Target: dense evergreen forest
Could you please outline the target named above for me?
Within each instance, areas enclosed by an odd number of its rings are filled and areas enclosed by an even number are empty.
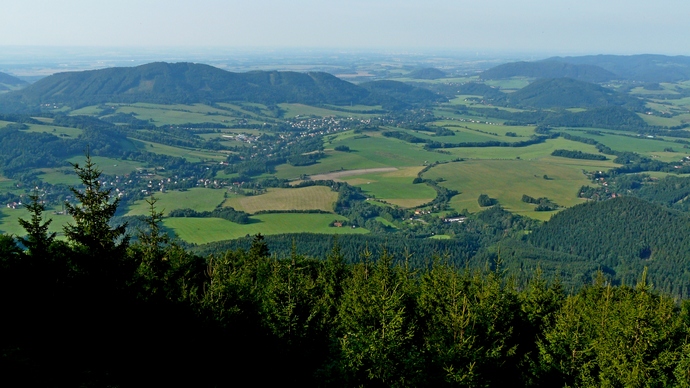
[[[0,236],[0,293],[7,320],[0,342],[3,380],[28,386],[121,386],[166,385],[223,386],[250,379],[257,384],[297,384],[305,386],[683,386],[690,384],[689,304],[657,292],[647,281],[644,268],[630,285],[613,286],[603,271],[580,289],[565,289],[557,277],[546,279],[538,268],[521,278],[503,266],[500,254],[480,270],[455,265],[439,254],[428,254],[423,265],[411,265],[409,254],[396,257],[383,248],[375,254],[365,248],[357,260],[347,263],[338,240],[332,240],[330,252],[315,259],[298,254],[293,244],[292,253],[283,257],[272,255],[262,235],[254,236],[249,247],[199,257],[180,248],[160,228],[161,213],[156,210],[155,199],[149,200],[150,214],[135,243],[125,233],[124,225],[109,225],[118,204],[99,183],[100,172],[88,158],[85,164],[74,168],[86,189],[72,191],[82,205],[67,207],[75,222],[65,227],[66,241],[55,240],[36,195],[28,206],[32,218],[21,222],[27,233],[25,237]],[[270,369],[271,373],[255,373],[257,366]]]

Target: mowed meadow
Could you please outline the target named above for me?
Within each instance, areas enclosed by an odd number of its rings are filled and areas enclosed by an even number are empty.
[[[199,244],[239,238],[260,233],[265,235],[296,233],[349,234],[349,233],[362,234],[370,233],[365,228],[339,227],[329,226],[332,222],[346,220],[346,218],[335,214],[301,213],[275,213],[251,216],[252,221],[248,224],[239,224],[218,218],[166,218],[163,222],[164,226],[173,230],[183,241]]]

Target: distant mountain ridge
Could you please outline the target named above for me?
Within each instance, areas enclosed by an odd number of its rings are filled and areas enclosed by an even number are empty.
[[[553,57],[538,61],[530,62],[515,62],[503,64],[489,69],[480,74],[481,79],[501,79],[513,77],[548,78],[559,78],[566,77],[589,82],[599,83],[614,80],[623,80],[643,82],[675,82],[685,80],[690,80],[690,56],[671,56],[647,54],[640,55],[599,55],[560,57]]]
[[[20,91],[5,94],[1,99],[8,99],[8,105],[36,105],[46,103],[64,103],[74,107],[110,102],[188,103],[234,101],[243,101],[267,104],[290,103],[346,105],[351,104],[381,105],[392,102],[396,106],[428,102],[409,98],[404,102],[389,96],[382,98],[379,91],[375,92],[340,79],[330,74],[319,72],[302,73],[285,71],[255,71],[244,73],[232,73],[209,65],[189,63],[170,63],[158,62],[129,68],[123,67],[89,71],[60,73],[44,78]],[[433,92],[417,92],[417,98],[437,97]],[[392,80],[400,87],[408,86]]]
[[[485,71],[480,74],[480,78],[485,79],[502,79],[520,76],[535,78],[563,78],[565,77],[590,82],[605,82],[616,78],[616,74],[612,72],[595,65],[589,64],[573,64],[554,60],[552,61],[526,62],[518,62],[508,63],[494,67]]]
[[[690,80],[690,56],[670,56],[649,54],[624,56],[620,55],[595,55],[571,57],[555,57],[547,59],[546,61],[556,61],[579,65],[592,65],[600,67],[616,74],[619,79],[644,82],[675,82],[685,80]]]
[[[13,90],[14,89],[27,86],[28,84],[27,82],[18,78],[5,73],[0,72],[0,92],[3,91]]]

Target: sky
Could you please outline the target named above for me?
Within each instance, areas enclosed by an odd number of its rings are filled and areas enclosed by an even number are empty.
[[[0,46],[85,47],[182,47],[273,48],[437,50],[549,53],[555,55],[584,54],[633,54],[648,53],[690,56],[690,41],[687,30],[690,2],[686,0],[426,0],[348,0],[127,0],[107,1],[81,0],[18,0],[4,2],[0,28]]]

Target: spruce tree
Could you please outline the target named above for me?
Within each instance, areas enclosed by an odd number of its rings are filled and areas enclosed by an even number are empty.
[[[75,222],[74,224],[69,223],[64,228],[64,233],[71,242],[83,248],[91,255],[97,257],[104,255],[108,256],[112,253],[124,253],[130,239],[126,235],[126,223],[112,228],[109,222],[116,212],[119,202],[119,198],[111,199],[111,189],[103,189],[100,181],[101,171],[95,166],[87,151],[85,164],[82,168],[78,163],[72,164],[76,173],[85,188],[82,192],[73,187],[70,188],[79,204],[64,203],[68,214],[72,216]]]

